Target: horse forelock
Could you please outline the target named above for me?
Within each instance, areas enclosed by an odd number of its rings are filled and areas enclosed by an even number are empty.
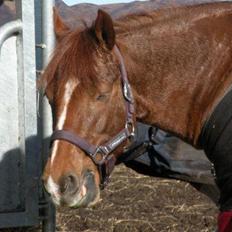
[[[96,85],[97,78],[96,77],[96,60],[94,56],[97,49],[97,44],[95,40],[94,36],[92,32],[92,28],[87,28],[80,32],[76,31],[66,34],[64,38],[60,40],[55,49],[52,57],[42,76],[39,81],[39,86],[45,89],[49,87],[50,84],[54,83],[54,81],[59,81],[59,86],[64,86],[68,79],[73,78],[82,85],[83,88],[90,90],[91,86]]]

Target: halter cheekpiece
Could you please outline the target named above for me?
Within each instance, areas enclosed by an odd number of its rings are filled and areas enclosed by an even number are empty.
[[[126,114],[126,120],[125,127],[115,136],[107,142],[101,145],[97,146],[89,143],[84,139],[70,131],[64,130],[55,130],[51,137],[51,144],[55,140],[64,140],[76,146],[85,152],[92,160],[97,166],[99,171],[101,183],[99,187],[104,188],[109,181],[109,177],[115,165],[116,161],[116,157],[111,153],[128,139],[130,140],[134,138],[135,134],[135,111],[134,100],[132,92],[127,76],[125,65],[121,54],[117,46],[114,46],[114,52],[120,64],[121,79],[122,87],[122,92],[125,100]]]

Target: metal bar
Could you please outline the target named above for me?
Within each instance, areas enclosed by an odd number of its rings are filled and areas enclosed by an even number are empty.
[[[0,28],[0,51],[1,53],[1,48],[3,44],[8,38],[12,36],[16,33],[21,33],[22,29],[22,21],[20,19],[16,19],[18,20],[12,21],[10,22],[5,24],[1,27]]]
[[[41,2],[42,12],[42,26],[41,24],[42,32],[42,44],[44,45],[42,51],[42,65],[41,69],[44,70],[48,63],[53,50],[54,49],[55,41],[53,22],[53,8],[55,1],[53,0],[44,0]],[[43,162],[43,167],[46,162],[48,154],[49,149],[49,145],[48,140],[45,139],[49,137],[50,137],[52,132],[52,119],[51,108],[48,102],[47,98],[44,97],[42,100],[42,107],[41,112],[42,118],[42,137],[44,141],[43,144],[42,148]]]
[[[46,67],[50,59],[53,50],[55,45],[55,41],[53,21],[53,8],[55,4],[55,0],[44,0],[41,2],[42,6],[42,40],[40,44],[42,44],[42,70]],[[52,118],[51,109],[49,104],[47,98],[43,98],[42,105],[42,129],[43,147],[42,145],[43,167],[47,159],[49,148],[49,140],[45,138],[51,137],[52,129]],[[55,225],[55,208],[53,204],[49,202],[48,206],[45,210],[45,214],[47,217],[43,222],[42,228],[43,232],[53,232],[56,230]],[[46,198],[46,194],[44,197]],[[48,199],[47,197],[47,201],[49,201]]]
[[[11,83],[15,91],[6,96],[14,98],[13,103],[9,109],[9,115],[16,111],[14,115],[16,124],[11,130],[15,132],[13,140],[17,141],[9,152],[3,154],[5,159],[9,161],[3,164],[1,159],[1,167],[6,165],[7,167],[5,174],[8,182],[7,187],[3,192],[9,199],[3,207],[12,202],[15,208],[6,211],[2,210],[0,213],[0,227],[30,226],[39,224],[38,213],[38,172],[37,161],[39,156],[38,141],[37,133],[36,102],[36,87],[35,64],[35,44],[34,37],[35,33],[34,26],[34,1],[28,0],[23,0],[19,1],[15,1],[17,20],[8,23],[0,28],[0,48],[7,39],[13,35],[17,36],[16,46],[17,66],[13,64],[7,71],[11,74],[11,69],[17,69],[17,73],[12,71],[13,75],[9,75],[9,80],[5,81]],[[11,53],[15,48],[15,44],[11,44],[7,48],[7,52]],[[8,73],[4,73],[0,79],[4,80]],[[11,174],[8,170],[14,170],[14,175],[10,179]],[[2,60],[3,64],[8,63],[8,60]],[[5,86],[5,84],[2,80],[2,85]],[[6,133],[7,137],[12,137]],[[6,91],[12,91],[7,89]],[[6,51],[4,46],[4,51]]]
[[[38,215],[39,215],[38,208],[38,171],[36,163],[37,163],[39,152],[40,152],[36,143],[38,143],[37,131],[36,100],[36,91],[35,46],[35,38],[34,1],[28,0],[23,0],[19,1],[15,1],[17,17],[22,20],[22,31],[18,37],[17,42],[17,52],[18,60],[17,64],[18,74],[18,104],[19,108],[18,112],[20,119],[18,127],[20,138],[21,136],[21,142],[19,139],[19,146],[21,153],[21,174],[23,178],[22,185],[22,195],[25,206],[25,209],[27,213],[27,218],[25,219],[34,224],[39,224]]]
[[[42,6],[42,26],[41,24],[42,32],[42,44],[44,44],[44,46],[42,50],[42,70],[46,67],[48,63],[53,50],[54,49],[55,41],[53,22],[53,7],[56,1],[52,0],[44,0],[41,2]],[[52,118],[50,105],[48,103],[47,98],[43,98],[42,107],[42,136],[44,141],[45,141],[45,139],[51,136],[52,130]],[[43,159],[45,165],[45,161],[46,162],[49,149],[49,144],[45,142],[44,142],[42,150],[43,150]]]
[[[25,189],[26,169],[26,165],[25,167],[26,159],[26,148],[25,121],[25,79],[24,72],[25,74],[24,65],[24,61],[23,42],[23,38],[21,33],[17,37],[16,43],[17,65],[17,74],[18,96],[18,118],[19,116],[18,125],[18,145],[20,157],[20,164],[19,173],[21,181],[21,185],[22,187],[20,193],[21,201],[24,202],[24,209],[25,207]]]
[[[48,63],[53,50],[55,45],[54,27],[53,22],[53,7],[55,3],[55,1],[53,0],[43,0],[42,3],[42,29],[43,45],[44,43],[46,47],[43,51],[43,67],[47,67],[46,66]]]

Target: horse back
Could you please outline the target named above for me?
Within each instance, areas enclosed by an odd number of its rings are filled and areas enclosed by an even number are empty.
[[[231,72],[232,64],[232,3],[228,2],[222,2],[220,3],[213,3],[156,10],[148,14],[133,15],[121,18],[115,23],[118,43],[122,44],[122,48],[129,56],[125,56],[126,65],[128,70],[129,77],[131,82],[136,81],[134,85],[137,93],[141,96],[146,95],[146,101],[153,103],[149,107],[149,115],[144,121],[157,125],[163,129],[173,132],[195,145],[201,132],[202,127],[220,100],[225,94],[232,84],[232,76]]]

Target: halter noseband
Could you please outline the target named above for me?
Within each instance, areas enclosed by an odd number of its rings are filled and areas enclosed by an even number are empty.
[[[114,51],[119,61],[120,65],[121,78],[122,86],[122,90],[125,101],[126,111],[126,120],[125,127],[115,136],[110,140],[104,144],[97,146],[89,143],[84,139],[70,131],[64,130],[55,130],[51,137],[51,144],[55,140],[64,140],[76,146],[85,152],[92,160],[98,168],[100,176],[100,183],[101,181],[100,187],[104,188],[108,182],[110,174],[113,170],[116,161],[116,157],[112,153],[115,149],[121,145],[128,139],[134,138],[135,134],[135,113],[134,100],[132,92],[127,76],[125,65],[121,54],[117,46],[115,46]]]

